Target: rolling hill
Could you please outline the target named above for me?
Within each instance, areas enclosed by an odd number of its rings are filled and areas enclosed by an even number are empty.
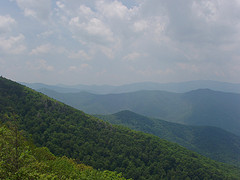
[[[204,126],[191,126],[173,123],[158,119],[150,118],[140,115],[130,111],[125,110],[111,115],[94,115],[97,117],[113,124],[122,125],[126,126],[132,129],[143,132],[152,134],[169,141],[177,143],[189,149],[211,158],[215,160],[235,165],[240,166],[240,137],[216,127]]]
[[[185,93],[174,93],[162,91],[140,91],[128,93],[99,95],[84,92],[76,93],[60,93],[46,89],[42,89],[41,92],[51,97],[90,114],[110,114],[125,110],[129,110],[142,115],[162,119],[167,121],[190,125],[213,126],[218,127],[236,134],[236,135],[240,135],[240,94],[220,92],[207,89],[201,89],[192,91]]]
[[[19,84],[1,77],[0,80],[0,115],[1,123],[5,123],[15,121],[20,129],[24,131],[38,146],[46,146],[54,154],[58,156],[65,155],[87,165],[90,165],[97,169],[104,169],[122,172],[124,177],[136,179],[217,179],[237,179],[240,175],[240,169],[235,167],[217,162],[186,149],[178,145],[159,138],[155,136],[112,125],[82,112],[34,91]]]

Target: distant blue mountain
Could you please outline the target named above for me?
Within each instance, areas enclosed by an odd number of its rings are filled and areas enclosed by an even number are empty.
[[[192,125],[212,126],[219,127],[236,134],[240,136],[240,94],[236,93],[230,93],[215,91],[208,89],[201,89],[183,93],[177,93],[162,91],[140,91],[116,94],[94,94],[86,92],[74,93],[59,93],[52,90],[42,89],[39,91],[49,96],[90,114],[110,114],[125,110],[129,110],[139,114],[151,117],[159,118],[167,121]]]
[[[196,81],[192,81],[176,83],[163,83],[145,82],[129,84],[121,85],[122,86],[100,85],[75,85],[71,86],[65,85],[49,85],[38,83],[20,83],[36,90],[44,88],[50,89],[58,92],[65,93],[71,93],[84,91],[96,94],[124,93],[131,92],[142,90],[161,90],[165,91],[181,93],[186,92],[193,90],[200,89],[211,89],[211,90],[227,92],[240,93],[240,84],[229,83],[225,82],[213,81],[203,80],[200,80]]]

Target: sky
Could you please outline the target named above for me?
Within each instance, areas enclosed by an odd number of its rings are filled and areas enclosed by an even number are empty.
[[[117,85],[147,81],[164,83],[169,82],[178,82],[196,80],[215,80],[236,83],[240,83],[240,0],[154,0],[0,0],[0,75],[19,82],[37,82],[49,84],[102,84]]]

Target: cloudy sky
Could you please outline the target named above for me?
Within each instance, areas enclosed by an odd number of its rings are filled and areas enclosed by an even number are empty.
[[[28,82],[40,82],[50,84],[108,84],[117,85],[135,82],[149,81],[158,82],[174,82],[194,80],[214,80],[240,83],[240,0],[154,0],[0,0],[0,75],[17,81]]]

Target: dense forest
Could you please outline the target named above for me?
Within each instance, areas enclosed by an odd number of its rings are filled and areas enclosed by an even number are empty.
[[[127,110],[109,115],[93,115],[105,121],[118,125],[123,125],[132,129],[152,134],[169,141],[177,143],[189,149],[211,158],[218,161],[228,163],[233,165],[240,166],[240,137],[232,133],[226,131],[222,129],[216,127],[204,126],[192,126],[174,123],[169,122],[159,119],[146,117]]]
[[[107,171],[99,171],[95,170],[91,167],[83,164],[77,164],[74,159],[68,158],[65,156],[61,157],[57,157],[52,154],[46,147],[37,147],[33,144],[25,139],[22,132],[18,130],[16,125],[14,122],[7,126],[0,124],[0,146],[1,150],[0,155],[0,179],[11,179],[15,180],[17,179],[21,180],[26,179],[66,179],[101,180],[125,180],[122,175],[115,172]]]
[[[184,148],[178,145],[159,138],[155,136],[135,131],[119,126],[115,126],[75,109],[19,84],[1,77],[0,80],[0,119],[3,124],[16,122],[17,127],[26,134],[27,138],[32,140],[38,147],[46,147],[57,157],[65,156],[69,158],[73,158],[79,164],[83,163],[96,169],[115,171],[123,174],[124,178],[142,179],[216,179],[238,179],[240,176],[240,169],[235,167],[214,161]],[[1,162],[1,171],[4,165]]]

